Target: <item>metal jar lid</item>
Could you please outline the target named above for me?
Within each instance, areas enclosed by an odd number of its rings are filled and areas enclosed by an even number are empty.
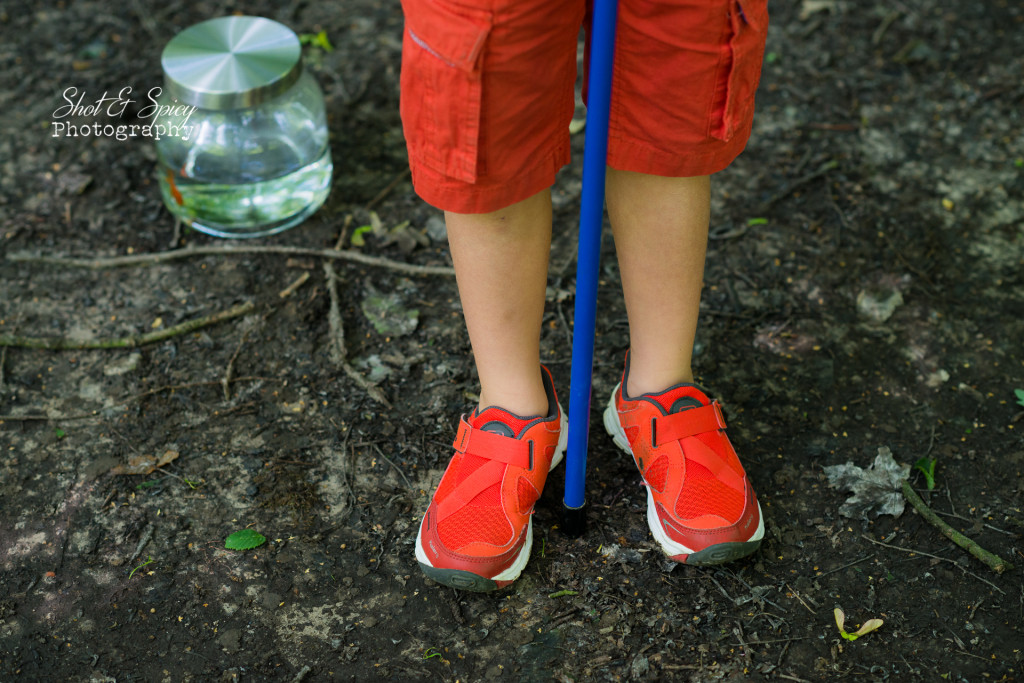
[[[206,109],[223,110],[255,106],[285,91],[300,77],[302,70],[300,41],[294,32],[282,24],[266,18],[249,16],[227,16],[208,20],[189,27],[170,40],[161,55],[167,93],[180,101]]]

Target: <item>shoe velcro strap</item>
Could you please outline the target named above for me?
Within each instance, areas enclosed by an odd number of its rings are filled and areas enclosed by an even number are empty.
[[[504,470],[503,465],[495,460],[484,464],[478,468],[461,482],[442,500],[438,502],[437,509],[438,520],[445,519],[467,505],[481,493],[496,483],[500,484]]]
[[[701,407],[685,410],[681,412],[655,418],[652,439],[655,448],[667,443],[687,438],[701,433],[724,430],[726,425],[720,406],[717,401]]]
[[[463,415],[452,447],[457,451],[464,454],[469,454],[523,468],[528,469],[532,468],[533,441],[521,440],[482,430],[471,426]]]

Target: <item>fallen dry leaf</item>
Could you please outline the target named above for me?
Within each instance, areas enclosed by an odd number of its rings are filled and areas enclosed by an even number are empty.
[[[167,450],[161,456],[149,455],[140,455],[130,458],[127,464],[114,466],[110,471],[111,474],[120,475],[146,475],[171,462],[179,457],[179,452],[172,450]]]
[[[841,515],[852,518],[857,517],[865,520],[885,513],[899,518],[904,509],[905,501],[900,488],[901,482],[909,476],[910,465],[895,463],[889,448],[880,446],[874,463],[866,469],[856,466],[851,461],[843,465],[827,466],[823,468],[829,480],[830,485],[838,489],[851,491],[854,495],[850,496],[839,509]]]

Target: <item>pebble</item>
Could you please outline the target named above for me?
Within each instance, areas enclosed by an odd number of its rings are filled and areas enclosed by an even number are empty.
[[[240,649],[241,629],[228,629],[221,634],[216,641],[221,645],[221,647],[230,654],[236,653]]]
[[[889,290],[871,291],[866,290],[859,292],[856,302],[858,312],[863,317],[871,321],[879,323],[887,321],[893,314],[898,307],[904,303],[903,296],[899,290],[893,289]]]
[[[430,217],[426,222],[425,228],[428,236],[435,242],[443,243],[447,241],[447,234],[445,220],[440,216],[435,216]]]
[[[637,679],[641,678],[647,674],[649,670],[649,662],[647,657],[643,655],[637,655],[633,660],[631,666],[631,676],[633,679]]]

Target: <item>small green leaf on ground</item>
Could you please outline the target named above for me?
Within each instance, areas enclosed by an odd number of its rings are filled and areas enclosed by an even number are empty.
[[[242,551],[251,549],[259,546],[266,542],[266,537],[251,529],[243,529],[233,533],[226,538],[225,543],[225,548],[232,550],[238,550]]]
[[[755,217],[747,220],[747,226],[751,227],[759,225],[764,225],[768,223],[768,218],[764,217]]]
[[[156,480],[150,480],[142,482],[135,487],[137,489],[147,489],[154,486],[159,482]]]
[[[304,33],[299,36],[301,45],[309,45],[320,48],[327,52],[332,52],[334,49],[327,36],[325,31],[321,31],[316,34],[308,33]]]
[[[56,426],[55,430],[55,434],[57,439],[62,439],[66,436],[66,432],[62,429]]]
[[[1018,405],[1024,406],[1024,389],[1015,389],[1015,393],[1017,400]]]
[[[854,641],[863,636],[877,629],[883,625],[883,620],[877,618],[866,621],[857,631],[850,633],[845,630],[845,615],[842,609],[837,607],[834,610],[835,621],[842,637],[847,640]]]
[[[441,657],[440,653],[435,651],[435,648],[431,647],[425,650],[423,658],[424,660],[429,659],[435,657]]]
[[[352,246],[360,247],[365,246],[365,239],[364,235],[373,230],[373,225],[364,225],[356,228],[351,235],[350,242]]]
[[[933,490],[935,483],[934,476],[936,463],[936,459],[932,458],[920,458],[915,463],[914,467],[920,471],[925,476],[927,488],[929,490]]]
[[[574,596],[578,594],[577,591],[569,590],[562,590],[549,594],[549,598],[557,598],[567,596]]]
[[[134,568],[130,573],[128,578],[131,579],[135,572],[144,567],[150,564],[154,561],[152,557],[148,557],[147,561]]]

